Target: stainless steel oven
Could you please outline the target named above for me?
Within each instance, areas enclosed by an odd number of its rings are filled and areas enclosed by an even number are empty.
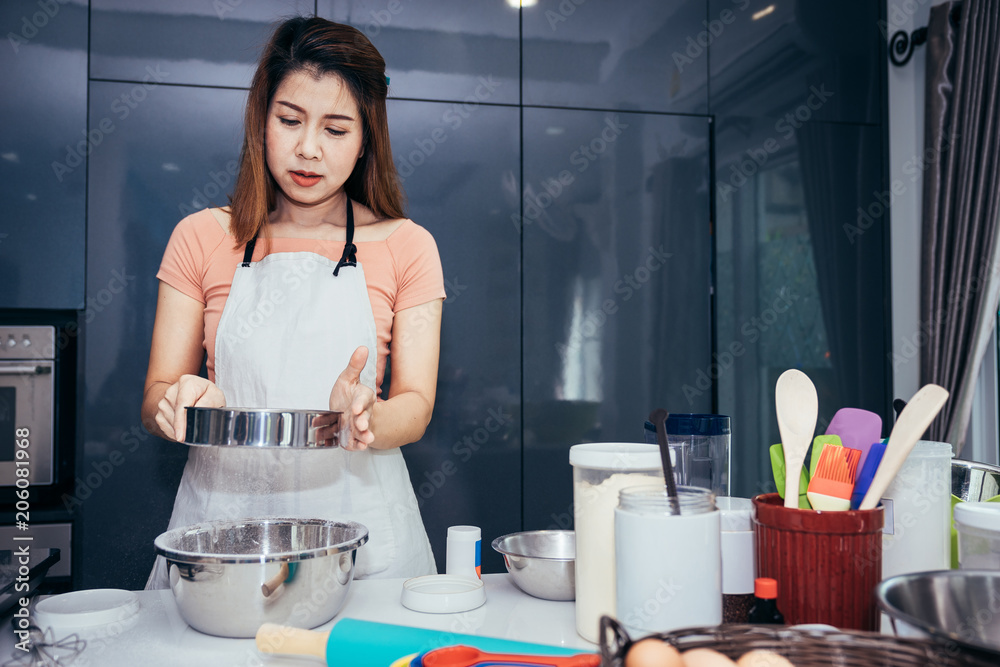
[[[29,470],[27,479],[32,487],[53,485],[56,481],[55,431],[56,399],[55,368],[57,355],[56,344],[56,330],[54,326],[0,326],[0,487],[12,487],[18,478],[15,472],[18,444],[27,441],[28,465],[21,465]]]

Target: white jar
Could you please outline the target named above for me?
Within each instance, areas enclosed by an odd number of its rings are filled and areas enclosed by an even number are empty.
[[[722,621],[722,576],[720,512],[716,509],[712,491],[694,487],[677,487],[681,514],[672,514],[671,501],[663,484],[622,489],[615,513],[615,540],[617,583],[617,618],[633,638],[690,627],[719,625]]]
[[[599,638],[599,623],[602,615],[615,616],[615,584],[614,512],[619,500],[619,491],[627,486],[658,481],[662,484],[663,476],[659,450],[656,445],[633,443],[590,443],[572,446],[568,457],[573,468],[574,490],[574,524],[576,545],[575,574],[576,599],[575,604],[577,633],[585,639],[596,644]]]

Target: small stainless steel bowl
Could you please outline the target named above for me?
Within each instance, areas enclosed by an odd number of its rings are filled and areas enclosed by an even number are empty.
[[[880,583],[875,590],[878,605],[889,617],[896,635],[905,636],[930,637],[1000,658],[1000,571],[947,570],[901,575],[892,577]]]
[[[503,555],[505,564],[515,584],[525,593],[542,599],[566,601],[575,599],[575,531],[541,530],[514,533],[496,538],[492,543],[492,548]]]
[[[340,412],[298,410],[188,407],[186,412],[185,444],[205,446],[221,446],[309,448],[338,447],[341,441]]]
[[[207,634],[226,637],[253,637],[262,623],[269,622],[311,629],[331,620],[343,606],[353,575],[357,549],[368,541],[368,528],[355,522],[341,522],[313,519],[275,519],[208,522],[175,529],[159,535],[154,542],[156,552],[166,558],[171,589],[181,615],[190,626]]]
[[[952,494],[965,502],[981,502],[1000,495],[1000,467],[975,462],[960,460],[953,460],[951,465],[952,481]]]

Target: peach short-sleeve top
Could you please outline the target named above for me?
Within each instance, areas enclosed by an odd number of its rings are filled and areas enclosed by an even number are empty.
[[[443,273],[436,242],[428,231],[407,219],[384,240],[356,242],[358,263],[363,267],[376,325],[378,345],[376,393],[380,392],[391,340],[394,313],[445,297]],[[208,208],[181,219],[171,235],[156,278],[204,304],[204,345],[209,379],[214,381],[215,342],[217,330],[237,266],[243,259],[244,247],[234,248],[234,241]],[[341,258],[345,243],[341,241],[289,238],[271,238],[270,252],[313,252],[335,261]],[[257,261],[265,257],[267,242],[257,242],[253,259]]]

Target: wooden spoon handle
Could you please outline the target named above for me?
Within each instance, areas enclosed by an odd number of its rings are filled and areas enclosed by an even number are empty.
[[[268,597],[282,584],[288,579],[289,573],[289,566],[287,562],[281,562],[278,573],[261,586],[264,597]]]
[[[308,655],[325,659],[327,646],[330,632],[319,632],[270,623],[266,623],[261,625],[256,634],[256,646],[261,653],[275,653],[297,655]]]

